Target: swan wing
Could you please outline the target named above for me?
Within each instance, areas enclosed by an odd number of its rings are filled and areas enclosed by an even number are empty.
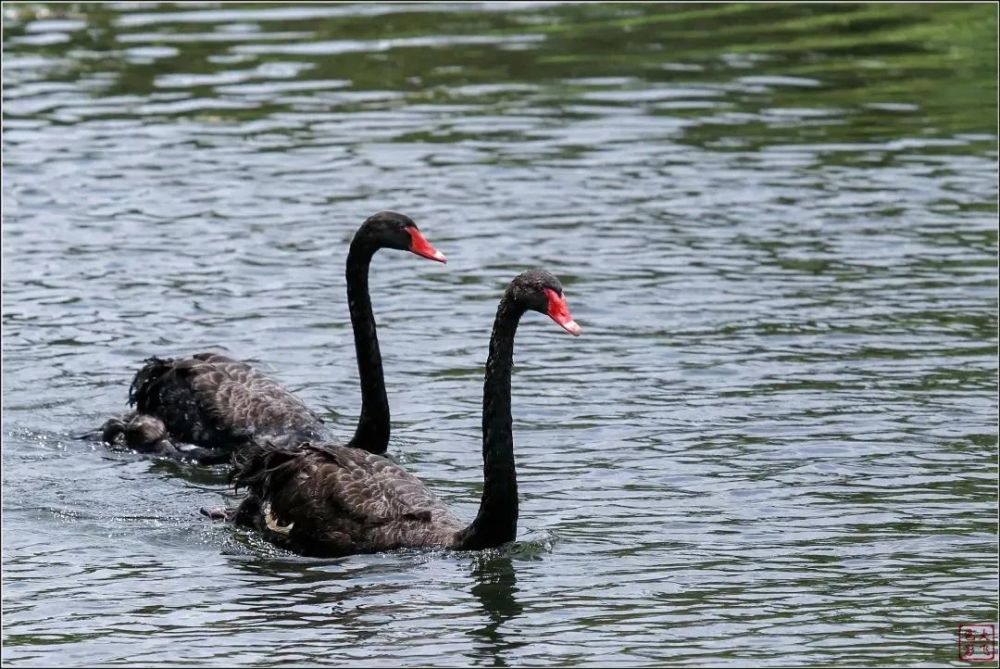
[[[311,464],[303,475],[298,476],[303,485],[295,486],[316,499],[321,499],[337,513],[346,515],[370,527],[402,520],[429,522],[435,515],[447,510],[443,503],[415,476],[386,458],[344,446],[308,445],[302,458]]]
[[[323,421],[299,399],[282,386],[246,363],[213,353],[203,353],[185,359],[173,360],[153,359],[137,374],[133,393],[140,411],[162,417],[172,432],[184,439],[198,444],[220,440],[241,440],[255,432],[284,432],[294,430],[313,431]]]
[[[262,517],[258,525],[261,529],[288,528],[288,533],[275,539],[288,539],[302,546],[319,546],[323,552],[352,552],[428,544],[442,545],[460,526],[459,521],[419,479],[386,458],[353,448],[323,444],[306,444],[297,449],[254,447],[257,452],[249,457],[250,464],[239,470],[237,476],[260,502]]]

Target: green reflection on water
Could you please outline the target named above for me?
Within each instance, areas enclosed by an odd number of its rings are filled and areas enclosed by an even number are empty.
[[[49,80],[93,80],[90,90],[95,97],[161,95],[175,90],[162,84],[164,74],[201,76],[180,89],[195,98],[239,99],[212,75],[279,64],[296,64],[280,81],[342,81],[344,93],[384,91],[403,95],[394,97],[325,96],[314,107],[341,111],[388,108],[409,104],[464,104],[461,115],[495,114],[527,107],[545,114],[581,116],[611,106],[642,108],[647,114],[689,120],[681,139],[704,147],[745,149],[778,143],[830,143],[884,141],[907,137],[948,137],[963,133],[986,134],[987,149],[996,146],[997,9],[989,4],[713,4],[607,4],[547,5],[524,8],[454,5],[391,8],[369,16],[339,5],[341,15],[319,17],[267,12],[285,5],[227,4],[214,9],[225,14],[215,22],[185,20],[182,6],[147,6],[141,11],[159,18],[134,24],[121,21],[113,5],[77,3],[69,5],[7,4],[4,38],[7,54],[35,54],[53,58]],[[212,120],[237,122],[308,108],[309,90],[298,92],[295,101],[264,96],[237,109],[212,110]],[[81,18],[86,24],[60,43],[24,42],[32,18]],[[442,133],[405,141],[462,142],[469,135]],[[135,48],[160,49],[158,57],[137,58]],[[582,95],[596,87],[610,92],[597,100]],[[170,111],[165,116],[205,116],[203,112]],[[246,81],[271,80],[269,75],[248,73]],[[107,117],[129,116],[128,103]],[[684,90],[697,86],[710,87],[704,96]],[[243,31],[220,32],[219,25],[242,26]],[[664,92],[662,97],[641,94],[652,89]]]

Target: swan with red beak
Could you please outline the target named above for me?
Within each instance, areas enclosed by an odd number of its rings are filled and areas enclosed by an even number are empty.
[[[515,467],[511,406],[511,383],[515,335],[522,316],[529,310],[547,314],[569,333],[579,335],[581,328],[571,317],[559,280],[547,271],[534,269],[520,274],[511,281],[499,302],[490,340],[483,385],[482,446],[484,478],[479,510],[472,523],[463,522],[418,478],[389,459],[358,449],[332,443],[278,444],[256,441],[237,455],[235,484],[248,489],[248,496],[234,512],[204,512],[213,517],[228,517],[238,524],[254,527],[271,541],[304,554],[328,557],[409,548],[446,548],[456,550],[478,550],[498,547],[516,539],[519,501]]]

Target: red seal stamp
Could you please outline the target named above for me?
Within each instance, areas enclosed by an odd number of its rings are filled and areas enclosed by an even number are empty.
[[[961,624],[958,629],[958,656],[960,660],[968,662],[990,662],[996,660],[996,626],[992,624]]]

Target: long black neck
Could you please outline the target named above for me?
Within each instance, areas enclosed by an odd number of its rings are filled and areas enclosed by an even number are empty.
[[[483,424],[484,488],[478,515],[471,525],[459,534],[458,543],[464,549],[478,549],[498,546],[515,539],[518,514],[518,497],[513,448],[511,406],[511,373],[513,361],[513,344],[519,320],[524,311],[505,295],[498,308],[490,343],[489,355],[486,364],[483,404]]]
[[[351,244],[347,260],[346,276],[348,301],[353,330],[362,396],[361,413],[356,431],[348,446],[355,447],[377,454],[386,453],[390,435],[390,415],[384,380],[383,368],[369,293],[368,282],[369,265],[377,247],[357,237]]]

